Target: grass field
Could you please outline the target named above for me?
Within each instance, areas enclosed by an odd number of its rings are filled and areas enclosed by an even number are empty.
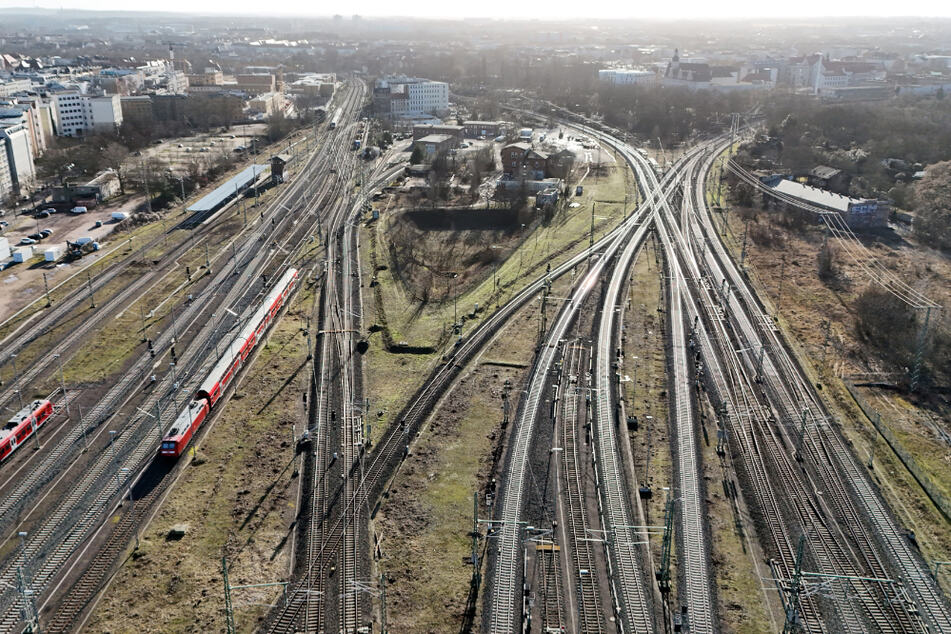
[[[221,558],[228,556],[231,585],[287,580],[296,506],[297,464],[292,434],[295,424],[298,434],[307,420],[301,396],[308,391],[309,367],[306,363],[306,340],[301,333],[301,307],[311,304],[310,291],[302,287],[284,318],[275,326],[266,347],[262,347],[247,374],[240,380],[235,395],[226,403],[213,424],[194,445],[197,451],[182,459],[185,463],[180,479],[148,528],[141,532],[141,546],[126,559],[86,628],[90,631],[131,632],[204,632],[225,630]],[[279,599],[279,587],[234,592],[235,616],[238,632],[255,632],[270,603]],[[188,524],[188,532],[181,541],[170,541],[165,537],[176,524]]]

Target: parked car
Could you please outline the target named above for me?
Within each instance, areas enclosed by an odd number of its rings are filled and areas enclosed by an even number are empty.
[[[50,217],[50,215],[49,211],[44,210],[38,212],[33,215],[33,217],[37,219],[41,219]]]
[[[42,240],[45,236],[38,232],[37,233],[31,234],[27,237],[35,241],[39,241]]]
[[[0,228],[5,228],[9,226],[9,223],[6,221],[0,221]]]
[[[94,228],[99,228],[103,226],[103,225],[102,221],[96,221]]]
[[[71,213],[76,214],[84,214],[88,211],[86,207],[84,206],[76,206],[71,209]]]
[[[31,245],[36,244],[36,240],[33,239],[29,237],[22,237],[19,243],[21,245]]]
[[[44,228],[44,229],[40,231],[40,233],[44,238],[48,237],[53,234],[53,230],[50,228]]]

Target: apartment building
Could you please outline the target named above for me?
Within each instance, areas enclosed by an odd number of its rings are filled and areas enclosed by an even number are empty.
[[[55,94],[54,99],[59,126],[57,134],[61,136],[81,136],[94,132],[113,131],[118,129],[123,121],[121,101],[119,95],[114,95],[91,96],[75,91]]]
[[[444,116],[449,111],[449,87],[447,83],[403,76],[379,78],[374,85],[374,105],[379,115],[390,118],[413,118],[427,115],[436,116]]]
[[[28,191],[34,186],[36,178],[32,147],[29,132],[25,124],[19,123],[5,127],[0,127],[0,144],[3,150],[0,154],[0,160],[7,163],[12,184],[12,192],[22,194]]]

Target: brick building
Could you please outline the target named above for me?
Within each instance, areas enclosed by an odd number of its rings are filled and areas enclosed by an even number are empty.
[[[535,149],[528,143],[515,143],[504,147],[501,151],[502,168],[504,176],[509,179],[517,179],[538,180],[552,177],[565,178],[573,163],[574,155],[566,149],[550,155],[545,152]]]

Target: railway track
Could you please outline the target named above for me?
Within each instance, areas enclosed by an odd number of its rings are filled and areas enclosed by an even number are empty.
[[[88,436],[110,419],[113,413],[119,410],[129,394],[143,387],[153,371],[154,358],[144,350],[134,363],[96,404],[76,424],[72,424],[64,437],[46,454],[31,456],[29,466],[24,473],[17,471],[15,483],[11,478],[5,483],[14,485],[0,501],[0,530],[6,531],[13,522],[19,521],[21,511],[33,501],[36,495],[58,476],[81,447],[85,447]],[[99,325],[98,317],[94,316],[73,331],[47,354],[42,357],[21,378],[35,378],[53,359],[53,354],[58,350],[65,351],[71,345],[85,337]],[[187,327],[181,324],[194,322],[177,313],[169,326],[152,342],[157,358],[166,353]],[[111,313],[110,309],[125,305],[136,290],[146,287],[152,277],[144,275],[141,283],[137,280],[100,308],[103,319]],[[285,207],[287,202],[307,181],[298,181],[274,203],[274,208]],[[194,247],[197,241],[187,241],[175,249],[172,257],[167,257],[166,262],[171,262],[188,248]],[[206,290],[198,293],[199,303],[215,292],[223,280],[219,278]],[[246,261],[248,252],[244,247],[240,258]],[[261,229],[250,233],[251,237],[264,234]],[[194,312],[190,306],[185,312],[190,316]],[[237,261],[237,254],[232,250],[232,260]],[[219,266],[217,259],[214,265]]]
[[[627,442],[626,438],[619,438],[617,431],[620,423],[615,390],[619,376],[616,370],[619,355],[615,354],[616,318],[621,289],[627,277],[634,255],[643,244],[653,212],[653,200],[641,221],[621,252],[604,294],[598,323],[592,388],[594,408],[593,426],[600,486],[601,508],[608,549],[611,553],[614,592],[623,632],[652,632],[654,619],[651,606],[650,590],[639,560],[639,547],[647,543],[645,527],[638,527],[630,501],[637,492],[628,490],[628,477],[622,465],[620,442]]]
[[[347,506],[362,505],[373,507],[385,488],[388,479],[404,457],[409,445],[442,393],[453,381],[465,365],[515,312],[537,295],[550,279],[555,279],[571,271],[589,259],[589,253],[597,252],[616,239],[626,225],[613,230],[595,242],[593,248],[573,256],[547,274],[528,284],[472,331],[459,345],[446,355],[444,363],[437,367],[396,418],[397,423],[389,427],[364,462],[363,474],[349,498],[344,501]],[[264,629],[275,632],[292,631],[300,613],[316,603],[309,579],[317,574],[316,567],[324,570],[330,565],[323,562],[325,553],[336,552],[341,540],[342,519],[337,518],[329,527],[323,526],[321,536],[322,542],[315,555],[311,556],[307,574],[288,588],[288,604],[271,615]]]
[[[563,356],[567,386],[562,390],[561,421],[562,458],[564,483],[562,512],[568,528],[568,533],[565,545],[569,552],[571,577],[574,581],[574,594],[577,605],[576,613],[578,620],[575,632],[598,633],[607,631],[607,622],[601,602],[597,570],[589,536],[600,529],[600,523],[589,526],[586,498],[587,491],[582,443],[590,442],[590,433],[583,434],[587,424],[582,425],[579,415],[582,401],[579,397],[581,391],[590,389],[591,374],[583,362],[582,347],[577,339],[566,344],[567,351]],[[584,440],[580,439],[581,434],[588,437]],[[586,378],[582,387],[582,374]]]
[[[898,546],[890,555],[906,580],[915,579],[915,567],[921,572],[924,568],[900,535],[893,521],[885,515],[883,504],[868,484],[866,475],[856,467],[855,459],[829,423],[829,418],[822,405],[809,391],[805,377],[786,354],[784,345],[772,330],[768,332],[756,331],[755,321],[748,321],[742,326],[745,334],[764,337],[760,345],[765,351],[762,372],[767,390],[776,404],[779,423],[776,430],[784,437],[786,446],[794,446],[797,441],[794,420],[803,409],[807,409],[805,430],[802,441],[806,464],[814,469],[810,474],[826,494],[823,499],[837,517],[845,518],[839,522],[860,550],[864,568],[873,576],[887,579],[889,575],[880,554],[881,546],[870,535],[862,516],[869,517],[877,534],[885,537],[884,543],[886,552],[893,545]],[[878,589],[880,596],[860,599],[870,619],[884,630],[897,625],[900,631],[913,631],[917,626],[909,622],[909,614],[895,608],[902,604],[883,587]],[[927,599],[931,594],[928,582],[922,584],[920,575],[915,585],[919,594]],[[947,615],[946,606],[930,604],[938,623]],[[865,506],[867,515],[858,513],[854,500]]]
[[[737,271],[722,273],[721,264],[729,269],[731,264],[710,224],[708,213],[698,213],[703,207],[703,186],[700,178],[693,196],[698,208],[687,214],[694,226],[685,228],[693,232],[693,257],[706,265],[709,271],[706,275],[710,281],[728,279],[738,291],[721,293],[724,320],[732,332],[730,345],[747,351],[737,360],[745,373],[759,376],[778,424],[770,425],[768,420],[758,421],[753,431],[758,454],[777,470],[787,491],[799,491],[791,498],[805,501],[798,508],[798,522],[811,536],[820,566],[830,572],[887,578],[887,570],[878,554],[879,549],[853,505],[854,496],[846,483],[868,490],[857,498],[882,510],[881,503],[868,486],[865,476],[855,469],[855,461],[827,421],[828,417],[811,391],[804,377],[788,356],[772,325],[758,316],[765,314]],[[833,598],[837,623],[847,629],[873,628],[879,631],[919,631],[914,618],[902,606],[901,596],[888,584],[872,584],[871,588],[860,585],[846,591],[852,596]],[[805,462],[812,468],[803,473],[790,462],[791,448],[797,445],[794,421],[802,416],[805,408],[809,425],[803,439],[803,451],[812,457]],[[837,459],[852,473],[844,478],[834,472],[834,447],[842,452]],[[810,608],[809,627],[821,632],[824,625]],[[789,553],[782,555],[784,574],[790,573]],[[744,433],[739,436],[749,448],[751,437]],[[749,386],[747,400],[756,399],[756,393]],[[785,541],[790,553],[789,535],[774,540]],[[825,491],[821,499],[815,499],[815,490]],[[829,518],[839,518],[826,530]],[[784,524],[790,519],[773,519]]]
[[[179,408],[173,399],[171,407],[159,408],[162,424],[156,425],[144,416],[134,416],[132,423],[109,445],[114,454],[104,452],[94,461],[94,468],[87,470],[78,486],[73,487],[55,514],[31,535],[25,549],[27,555],[34,554],[32,560],[39,573],[32,575],[31,583],[35,591],[42,592],[87,535],[119,487],[148,468],[157,444],[153,437],[160,436],[164,428],[177,414]],[[233,275],[235,282],[226,296],[219,304],[240,313],[251,305],[259,293],[254,282],[262,271],[280,270],[291,257],[280,259],[276,255],[296,249],[318,227],[319,217],[316,213],[309,222],[301,223],[289,213],[270,223],[263,222],[240,251],[245,258],[239,274],[237,253],[231,272],[222,267],[212,288],[219,288]],[[176,377],[166,376],[146,402],[146,409],[158,404],[160,396],[168,398],[173,384],[180,380],[187,390],[201,378],[217,357],[216,348],[219,323],[207,322],[179,362],[186,370]],[[268,234],[275,235],[283,231],[289,232],[279,245],[275,240],[272,249],[256,248],[257,234],[262,239]],[[100,561],[113,561],[116,557],[107,549],[98,555],[91,570],[104,565]],[[1,630],[9,631],[8,624],[15,620],[8,608],[4,613]],[[80,582],[71,594],[84,595],[84,585]],[[196,302],[184,312],[194,309],[196,318],[201,313]],[[65,602],[67,606],[83,602],[81,598]],[[309,162],[308,169],[314,169],[321,162]],[[103,486],[115,478],[117,487]],[[49,542],[56,544],[51,550],[48,546]]]
[[[695,423],[690,397],[692,379],[686,354],[687,346],[679,287],[684,282],[676,267],[671,273],[669,318],[672,341],[670,362],[672,370],[671,424],[676,438],[676,495],[680,502],[678,541],[682,555],[679,559],[683,582],[680,587],[689,610],[691,632],[715,632],[718,626],[712,591],[713,586],[709,569],[709,555]],[[600,464],[603,469],[620,460],[619,456],[612,456],[618,447],[612,418],[617,415],[613,405],[612,390],[616,389],[616,373],[611,365],[618,355],[614,354],[614,317],[621,290],[636,249],[633,241],[622,255],[607,291],[599,327],[595,393],[600,425],[599,442],[603,443]],[[667,199],[679,180],[678,173],[687,169],[703,151],[704,144],[685,155],[666,176],[667,189],[658,181],[646,159],[619,141],[588,126],[580,126],[586,132],[614,147],[625,159],[637,175],[641,188],[660,210],[668,207]],[[632,492],[614,491],[612,504],[618,509],[612,522],[605,522],[606,528],[631,526],[630,513],[620,511],[620,504],[632,498]],[[646,541],[646,527],[627,529],[626,541]],[[643,229],[660,223],[653,209],[650,218],[645,221]],[[612,474],[602,485],[602,496],[619,476]],[[634,587],[630,580],[620,588]],[[615,466],[611,470],[620,475],[620,470]]]
[[[363,480],[363,461],[365,442],[359,405],[362,379],[357,367],[356,335],[362,326],[354,298],[359,296],[359,278],[352,268],[358,256],[354,217],[358,215],[371,192],[389,181],[401,167],[387,169],[382,167],[373,174],[373,183],[362,187],[360,197],[337,204],[329,221],[326,263],[320,314],[319,353],[315,367],[315,388],[318,398],[311,438],[315,448],[311,484],[309,523],[304,548],[307,557],[299,567],[303,569],[289,594],[289,603],[273,616],[266,628],[270,631],[317,632],[334,629],[344,632],[357,632],[367,611],[363,576],[365,551],[362,547],[363,507],[344,503],[353,498],[355,483]],[[334,520],[333,534],[344,541],[341,549],[337,541],[330,542],[328,522]]]
[[[616,235],[589,264],[588,270],[572,293],[570,300],[561,310],[538,355],[532,370],[526,395],[521,401],[512,433],[505,478],[496,507],[497,541],[493,573],[489,579],[488,608],[484,613],[485,629],[491,632],[505,632],[519,626],[518,590],[521,531],[519,525],[526,483],[528,456],[546,380],[552,368],[559,344],[584,300],[623,246],[630,246],[643,238],[645,221],[652,202],[648,204],[624,221]],[[627,517],[627,503],[620,492],[621,480],[610,481],[618,472],[616,462],[604,468],[605,455],[598,454],[599,473],[607,482],[602,481],[602,498],[606,503],[603,512],[606,532],[621,528],[620,538],[608,540],[614,566],[611,574],[619,575],[621,582],[614,585],[615,596],[622,595],[615,608],[628,625],[650,632],[653,622],[649,594],[643,590],[633,540],[626,539],[632,526]],[[599,416],[612,417],[610,411]]]
[[[20,367],[12,380],[6,382],[0,396],[0,408],[8,403],[19,390],[24,390],[34,383],[37,377],[54,362],[54,352],[67,350],[97,329],[114,312],[130,305],[129,300],[168,274],[176,264],[179,258],[199,245],[215,229],[215,225],[204,225],[196,228],[191,232],[188,239],[174,246],[170,252],[163,255],[160,262],[112,295],[92,313],[54,342],[47,354],[40,355],[26,368]],[[39,314],[38,318],[25,323],[0,340],[0,368],[12,363],[12,359],[26,347],[48,333],[62,320],[72,314],[89,299],[90,294],[100,294],[114,280],[127,271],[129,267],[142,261],[147,253],[167,240],[168,233],[164,232],[121,258],[99,274],[86,285],[82,285],[54,303],[52,307]],[[281,201],[286,202],[290,197],[292,189],[281,193]],[[124,248],[125,240],[121,240],[110,253]]]

